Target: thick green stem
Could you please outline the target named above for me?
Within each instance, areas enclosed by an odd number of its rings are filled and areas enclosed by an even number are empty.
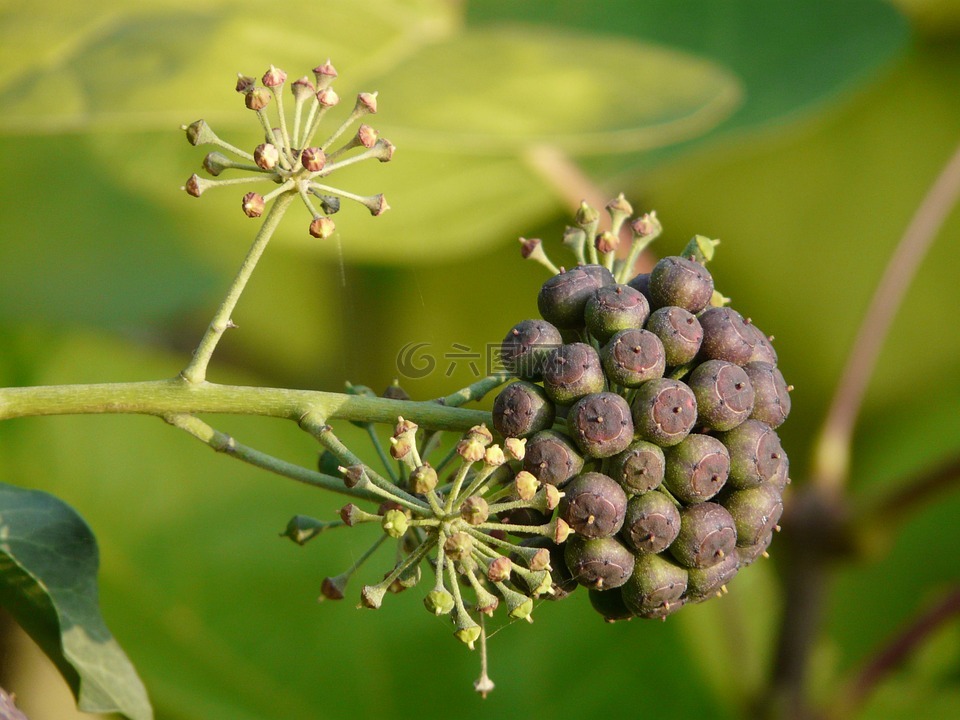
[[[289,419],[298,422],[310,412],[331,420],[336,419],[393,424],[401,415],[424,428],[463,431],[482,423],[491,424],[491,414],[482,411],[443,406],[435,402],[422,402],[303,390],[222,385],[205,382],[193,384],[179,377],[167,380],[121,383],[0,388],[0,420],[32,416],[86,414],[140,414],[161,416],[210,413],[254,415]]]
[[[224,332],[233,325],[231,316],[242,293],[261,256],[295,194],[287,193],[276,198],[261,226],[249,251],[225,297],[194,353],[191,360],[180,374],[187,381],[195,384],[203,382],[206,377],[207,366],[218,343]]]

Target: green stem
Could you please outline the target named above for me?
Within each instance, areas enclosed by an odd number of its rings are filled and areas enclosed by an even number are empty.
[[[194,384],[178,378],[145,382],[0,388],[0,420],[32,416],[86,414],[134,414],[157,415],[215,413],[253,415],[282,418],[298,422],[309,413],[316,413],[330,420],[337,419],[394,424],[400,415],[426,428],[463,431],[482,423],[492,423],[490,414],[483,411],[446,407],[434,402],[420,402],[315,391],[223,385],[206,382]]]
[[[166,422],[185,431],[208,445],[216,451],[241,460],[254,466],[306,484],[357,498],[379,502],[379,498],[373,494],[358,488],[347,488],[342,479],[305,468],[285,461],[239,443],[231,436],[215,429],[195,416],[184,414],[172,414],[162,417]]]
[[[190,383],[197,384],[205,381],[208,364],[219,341],[226,329],[233,326],[231,316],[242,293],[272,235],[294,197],[292,193],[279,196],[272,205],[250,249],[226,295],[198,346],[191,360],[181,373],[181,377]]]

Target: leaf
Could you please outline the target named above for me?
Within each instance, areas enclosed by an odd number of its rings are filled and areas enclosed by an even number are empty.
[[[89,527],[73,509],[50,494],[0,483],[0,602],[52,660],[69,684],[83,712],[120,712],[132,720],[148,720],[154,717],[145,690],[131,663],[110,633],[100,614],[96,576],[99,562],[96,541]]]

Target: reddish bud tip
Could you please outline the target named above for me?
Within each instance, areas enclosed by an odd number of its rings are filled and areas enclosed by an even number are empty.
[[[356,109],[367,113],[374,114],[377,112],[377,93],[360,93],[357,97]]]
[[[378,138],[378,134],[377,131],[368,125],[362,124],[358,129],[356,135],[356,142],[365,148],[370,148],[374,146]]]
[[[309,227],[309,231],[312,236],[321,239],[326,239],[332,236],[335,230],[335,224],[333,220],[325,216],[320,216],[312,221]]]
[[[251,91],[254,87],[256,82],[255,78],[238,74],[238,78],[235,89],[239,93],[245,94]]]
[[[270,143],[262,143],[255,148],[254,153],[254,159],[257,166],[264,170],[273,170],[279,162],[280,155],[279,150],[276,146]]]
[[[282,86],[285,81],[286,81],[287,75],[284,71],[271,65],[270,69],[262,76],[262,81],[265,86],[272,88]]]
[[[332,107],[338,104],[340,100],[339,95],[331,88],[325,88],[317,93],[317,99],[320,104],[325,107]]]
[[[308,147],[302,151],[300,159],[304,168],[310,172],[318,172],[323,169],[326,163],[326,157],[324,151],[318,147]]]
[[[263,214],[265,203],[263,196],[255,192],[249,192],[242,197],[242,208],[244,213],[247,217],[254,218],[260,217]]]

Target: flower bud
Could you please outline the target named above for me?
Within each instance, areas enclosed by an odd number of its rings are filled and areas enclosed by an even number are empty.
[[[503,445],[505,453],[510,458],[520,461],[524,460],[526,453],[526,439],[514,438],[506,438]]]
[[[324,63],[317,66],[313,70],[318,87],[326,87],[339,75],[329,59]]]
[[[359,112],[366,114],[375,114],[377,111],[377,93],[365,93],[358,93],[355,109]]]
[[[444,551],[447,557],[454,561],[463,560],[469,557],[473,547],[473,540],[470,535],[464,532],[458,532],[447,537],[443,545]]]
[[[314,95],[316,90],[312,82],[305,76],[304,76],[294,81],[291,85],[291,91],[298,102],[305,100]]]
[[[438,483],[438,476],[436,471],[430,464],[426,463],[414,469],[409,478],[410,487],[413,492],[419,494],[425,494],[435,489]]]
[[[211,175],[215,177],[219,175],[223,170],[232,166],[232,161],[227,157],[221,153],[217,152],[212,152],[207,154],[204,159],[202,164],[205,170]]]
[[[262,216],[265,206],[265,202],[263,196],[255,192],[249,192],[242,197],[242,209],[245,215],[250,218],[256,218]]]
[[[316,96],[318,101],[322,107],[327,108],[335,106],[339,103],[339,95],[331,88],[324,88],[318,92]]]
[[[271,65],[269,70],[263,75],[262,80],[264,86],[271,88],[282,86],[285,81],[286,81],[287,75],[284,71]]]
[[[460,511],[461,518],[469,524],[475,526],[485,523],[489,516],[489,508],[488,503],[481,497],[477,496],[467,497],[461,506]]]
[[[532,500],[540,486],[540,482],[530,473],[522,469],[516,476],[514,482],[516,493],[521,500],[528,501]]]
[[[408,521],[404,511],[393,509],[387,511],[384,515],[381,524],[386,534],[394,538],[399,538],[408,530]]]
[[[318,172],[323,169],[326,163],[326,156],[323,150],[318,147],[308,147],[302,151],[300,158],[301,163],[305,169],[311,172]]]
[[[319,239],[326,239],[332,236],[335,230],[335,224],[333,220],[326,216],[319,216],[310,223],[309,230],[310,235]]]
[[[248,92],[245,96],[245,104],[248,109],[255,111],[263,110],[270,102],[271,96],[270,92],[264,88],[260,87],[256,87]]]
[[[270,143],[262,143],[255,148],[254,153],[254,160],[257,166],[264,170],[270,171],[276,167],[280,158],[280,153],[278,148],[274,145]]]
[[[424,600],[424,604],[428,611],[438,616],[444,614],[448,614],[453,610],[455,603],[453,596],[445,590],[435,590],[428,593]]]
[[[492,582],[504,582],[508,580],[512,572],[513,564],[509,557],[499,556],[491,562],[487,569],[487,578]]]

